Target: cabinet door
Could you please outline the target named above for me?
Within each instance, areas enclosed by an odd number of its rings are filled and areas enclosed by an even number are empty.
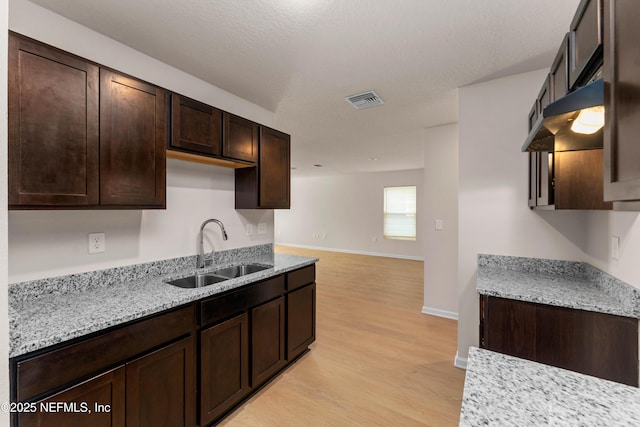
[[[116,207],[122,206],[146,208],[165,208],[165,157],[168,117],[168,100],[165,90],[106,69],[101,69],[100,106],[100,205]]]
[[[538,116],[542,116],[545,107],[549,105],[551,101],[552,92],[551,88],[552,82],[551,76],[552,75],[548,74],[544,81],[537,98],[538,106],[537,110],[538,112]]]
[[[571,370],[582,373],[634,386],[638,386],[638,320],[619,316],[507,299],[497,297],[481,296],[481,342],[486,349]]]
[[[529,161],[529,188],[528,205],[531,209],[537,205],[537,161],[539,157],[539,153],[535,152],[528,153]]]
[[[537,203],[537,171],[539,154],[536,152],[528,152],[529,162],[529,187],[528,206],[531,208],[535,207]],[[531,132],[538,118],[538,102],[536,100],[528,116],[528,131]]]
[[[536,193],[537,195],[536,206],[548,206],[553,205],[555,200],[554,198],[555,194],[554,187],[554,152],[537,152],[537,188]]]
[[[531,360],[536,360],[536,308],[535,304],[531,303],[491,297],[483,297],[483,302],[482,312],[485,316],[480,320],[484,327],[483,340],[486,349],[526,359]]]
[[[258,167],[236,169],[235,176],[235,209],[254,209],[259,208],[276,209],[280,208],[285,209],[290,209],[290,136],[281,132],[265,127],[260,127],[260,145]]]
[[[189,337],[126,364],[126,423],[127,427],[158,426],[176,427],[181,426],[196,426],[195,410],[196,406],[195,363],[194,338]]]
[[[201,372],[200,377],[201,390],[200,405],[200,425],[206,425],[218,418],[242,399],[250,391],[248,374],[249,368],[249,348],[248,315],[246,313],[209,328],[200,333]]]
[[[215,108],[183,96],[178,94],[172,93],[172,136],[170,146],[192,152],[217,156],[221,155],[222,133],[222,112]]]
[[[82,427],[88,426],[97,427],[125,427],[125,367],[120,367],[100,375],[45,399],[37,402],[37,411],[33,413],[19,413],[18,427],[47,427],[51,426]],[[53,405],[50,412],[41,409],[41,404],[48,408],[46,405]],[[58,402],[69,405],[58,409]]]
[[[569,33],[567,33],[564,38],[560,48],[553,62],[550,70],[551,88],[551,97],[550,101],[553,102],[561,98],[567,94],[569,90],[569,83],[568,63],[567,59],[570,51],[569,37]]]
[[[99,196],[99,136],[98,132],[99,96],[99,68],[82,59],[29,39],[10,33],[9,38],[8,96],[9,130],[8,140],[9,168],[8,180],[9,186],[8,202],[10,207],[31,206],[54,207],[98,205]]]
[[[619,201],[640,200],[640,144],[637,137],[640,132],[640,109],[638,109],[640,86],[640,11],[637,2],[630,0],[606,1],[605,38],[604,69],[605,91],[604,165],[604,198],[608,201]]]
[[[311,343],[315,341],[316,284],[315,283],[291,292],[286,295],[287,309],[287,360],[291,361],[297,356],[305,351]]]
[[[612,203],[603,201],[603,149],[568,151],[554,153],[555,205],[556,209],[608,210],[612,208]]]
[[[582,0],[572,21],[570,28],[570,55],[571,59],[569,68],[570,86],[573,89],[586,83],[589,79],[595,70],[601,64],[602,36],[602,0]]]
[[[223,157],[240,160],[253,163],[257,163],[258,153],[259,125],[247,119],[224,112],[224,119],[223,148],[222,153]]]
[[[280,297],[272,301],[259,306],[251,310],[251,341],[252,345],[251,356],[251,386],[256,387],[271,377],[281,369],[285,363],[285,326],[284,297]]]
[[[259,183],[260,190],[259,197],[260,206],[268,208],[283,208],[288,209],[290,206],[290,136],[284,133],[265,127],[261,127],[260,146]]]

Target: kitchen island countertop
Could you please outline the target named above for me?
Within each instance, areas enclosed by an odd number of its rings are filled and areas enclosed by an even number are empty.
[[[621,425],[640,426],[640,389],[558,368],[473,347],[469,350],[469,354],[460,419],[460,426],[476,426],[481,425],[514,426],[563,425],[571,426],[600,425],[604,426]]]

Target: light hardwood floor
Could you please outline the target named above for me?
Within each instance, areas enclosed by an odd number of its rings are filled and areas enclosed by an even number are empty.
[[[284,247],[277,247],[276,252],[320,257],[316,272],[317,294],[317,337],[309,352],[220,424],[227,427],[246,426],[446,426],[458,424],[465,372],[452,366],[456,348],[457,322],[420,313],[423,302],[423,262]]]

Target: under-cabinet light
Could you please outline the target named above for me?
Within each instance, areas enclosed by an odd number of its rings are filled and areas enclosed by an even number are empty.
[[[604,126],[604,106],[596,106],[581,110],[577,118],[572,122],[571,130],[576,133],[585,134],[593,134],[599,130]]]

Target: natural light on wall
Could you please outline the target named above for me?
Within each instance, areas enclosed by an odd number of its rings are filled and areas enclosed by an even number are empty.
[[[406,186],[402,187],[384,187],[384,238],[392,239],[411,240],[416,240],[416,186]]]

